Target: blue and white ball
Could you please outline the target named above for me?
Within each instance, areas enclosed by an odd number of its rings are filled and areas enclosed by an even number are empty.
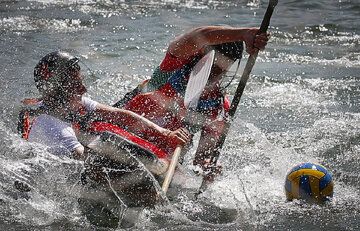
[[[333,196],[333,182],[332,177],[325,167],[319,164],[313,163],[303,163],[292,168],[286,176],[285,187],[286,196],[288,200],[299,199],[310,200],[321,203],[327,200]]]

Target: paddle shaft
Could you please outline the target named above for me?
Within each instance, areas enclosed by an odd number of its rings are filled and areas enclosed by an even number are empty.
[[[258,53],[257,49],[256,52],[248,58],[246,65],[237,88],[233,99],[228,113],[228,117],[225,121],[225,123],[223,127],[222,132],[217,143],[216,143],[210,163],[211,165],[215,166],[220,155],[220,150],[221,150],[227,136],[229,129],[242,95],[244,91],[246,84],[251,72],[256,60]],[[274,9],[277,4],[278,0],[270,0],[265,14],[260,27],[258,34],[261,34],[266,32],[268,28],[272,14]],[[200,188],[200,192],[205,190],[207,183],[204,177],[202,184]]]
[[[177,165],[183,147],[180,145],[178,145],[175,150],[170,163],[168,171],[163,183],[162,188],[163,192],[166,194],[170,184],[175,171],[175,169]]]
[[[162,185],[162,189],[164,193],[165,194],[166,194],[171,182],[174,175],[177,164],[178,164],[179,158],[182,152],[183,148],[183,146],[178,144],[173,154],[169,167]],[[193,115],[192,110],[194,109],[189,108],[186,115],[185,121],[184,128],[189,131],[191,130],[191,126],[189,122],[188,122],[191,117],[191,115]]]

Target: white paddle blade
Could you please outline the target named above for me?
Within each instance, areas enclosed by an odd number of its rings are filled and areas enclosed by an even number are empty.
[[[213,50],[210,52],[202,58],[200,60],[194,67],[190,75],[188,83],[186,88],[184,100],[184,106],[187,108],[196,108],[201,94],[208,80],[213,63],[215,54],[215,50]]]

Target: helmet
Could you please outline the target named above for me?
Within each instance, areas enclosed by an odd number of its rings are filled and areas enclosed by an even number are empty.
[[[235,60],[240,59],[242,58],[243,46],[243,42],[241,41],[235,41],[237,42],[232,42],[224,43],[216,45],[213,46],[214,49],[222,54],[227,57],[235,61]]]
[[[243,42],[241,41],[234,41],[236,42],[231,42],[214,45],[212,46],[214,50],[218,51],[219,52],[229,58],[235,61],[238,60],[240,60],[242,58],[243,46]],[[215,26],[232,27],[226,24],[216,24]]]
[[[65,82],[69,79],[71,73],[75,72],[80,70],[79,59],[65,52],[57,51],[46,55],[39,62],[35,67],[34,72],[34,78],[36,86],[41,94],[47,94],[55,91],[62,87]]]

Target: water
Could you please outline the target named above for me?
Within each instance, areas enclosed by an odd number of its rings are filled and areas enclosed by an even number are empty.
[[[359,98],[360,88],[360,30],[359,20],[360,0],[318,1],[299,1],[280,1],[274,13],[269,31],[272,35],[266,51],[260,53],[242,99],[220,160],[224,167],[224,172],[203,196],[215,204],[235,207],[238,211],[238,218],[234,223],[220,225],[191,221],[175,211],[144,210],[134,230],[358,230],[360,226],[359,185],[360,127]],[[0,76],[1,80],[0,125],[0,179],[0,230],[89,230],[94,228],[80,212],[77,201],[79,194],[77,184],[82,167],[81,163],[68,159],[60,159],[45,152],[44,148],[23,141],[16,132],[16,117],[24,97],[34,97],[38,95],[32,79],[33,68],[42,56],[52,51],[60,49],[79,55],[95,74],[85,80],[91,97],[103,103],[113,103],[140,82],[150,76],[154,68],[162,59],[169,41],[179,34],[193,27],[208,24],[228,24],[233,26],[258,27],[267,6],[267,1],[193,1],[171,0],[163,1],[65,0],[37,0],[29,1],[1,0],[0,5]],[[306,204],[301,202],[286,203],[283,186],[286,173],[295,164],[310,161],[321,163],[328,168],[334,179],[334,198],[324,206]],[[32,190],[28,193],[20,193],[14,186],[15,181],[26,182]],[[235,83],[229,89],[230,94],[235,92]],[[185,159],[190,163],[191,154]]]

